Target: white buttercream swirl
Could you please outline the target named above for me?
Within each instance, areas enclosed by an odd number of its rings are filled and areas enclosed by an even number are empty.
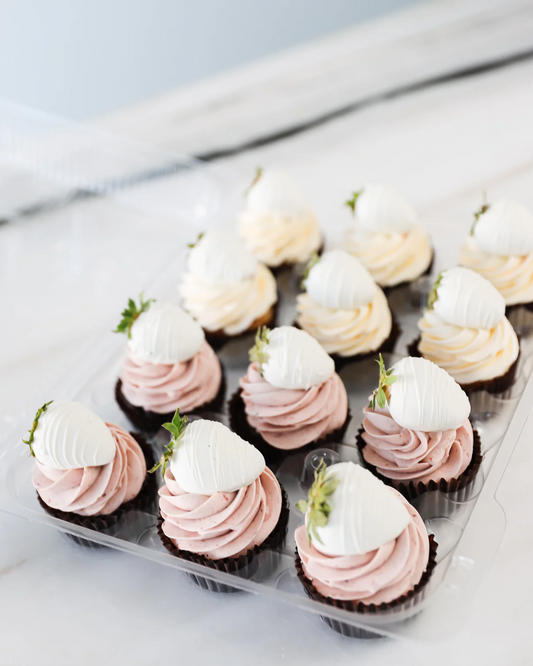
[[[253,277],[231,285],[212,282],[187,272],[179,288],[184,307],[199,323],[207,331],[222,331],[228,335],[235,335],[249,330],[256,321],[268,313],[277,300],[277,287],[275,279],[271,272],[265,265],[258,263],[256,272]]]
[[[279,170],[266,170],[251,188],[247,200],[247,208],[240,214],[239,227],[240,233],[252,253],[261,261],[272,267],[276,267],[286,263],[299,263],[308,261],[313,251],[317,251],[322,242],[318,221],[309,208],[301,191],[285,173]]]
[[[400,535],[410,522],[411,518],[403,503],[395,493],[366,469],[350,461],[329,466],[326,472],[326,478],[333,477],[339,481],[337,488],[328,498],[330,509],[327,525],[316,528],[318,539],[313,533],[311,539],[313,546],[321,553],[332,556],[361,555],[377,549],[395,539]]]
[[[248,486],[261,476],[265,468],[265,460],[260,451],[219,422],[204,420],[197,420],[187,425],[183,435],[176,445],[170,461],[170,470],[181,489],[189,493],[204,495],[213,495],[218,492],[234,492]]]
[[[482,329],[492,329],[505,317],[505,303],[504,299],[491,283],[476,272],[464,267],[456,267],[443,272],[437,290],[437,298],[433,305],[434,310],[446,323],[460,327]]]
[[[475,237],[469,235],[460,253],[460,264],[474,270],[490,282],[504,298],[506,305],[527,304],[533,302],[533,254],[518,255],[490,254],[480,247]]]
[[[147,363],[173,365],[177,363],[185,362],[193,358],[203,345],[205,336],[202,328],[191,316],[175,304],[168,302],[157,302],[152,304],[148,310],[140,315],[131,328],[131,337],[128,342],[128,347],[136,358]]]
[[[467,395],[450,375],[443,369],[427,359],[407,357],[395,364],[393,373],[397,380],[389,387],[389,412],[396,423],[402,427],[424,433],[457,429],[466,421],[470,413],[470,403]]]
[[[370,273],[378,285],[385,287],[391,287],[406,282],[411,282],[425,273],[432,261],[433,251],[429,237],[421,226],[416,226],[410,231],[403,233],[395,231],[391,232],[381,231],[367,232],[355,226],[347,230],[345,238],[345,246],[348,251],[360,260]]]
[[[368,304],[350,309],[335,309],[324,307],[313,300],[310,295],[306,293],[300,294],[297,298],[298,319],[297,324],[319,342],[328,354],[337,354],[343,357],[348,357],[377,350],[390,335],[392,328],[392,316],[386,298],[381,288],[377,287],[373,298]]]
[[[115,458],[116,450],[115,439],[103,420],[82,404],[68,401],[54,401],[47,408],[41,416],[34,434],[33,449],[37,460],[43,465],[50,468],[61,470],[66,470],[107,465]]]
[[[269,331],[269,341],[264,350],[267,355],[268,359],[261,367],[261,374],[268,383],[277,388],[286,389],[307,390],[314,386],[322,385],[334,374],[335,368],[333,360],[313,337],[304,331],[290,326],[282,326]]]
[[[505,316],[493,329],[479,328],[467,328],[450,324],[444,321],[435,310],[427,310],[418,324],[421,334],[419,350],[423,357],[432,361],[444,369],[461,385],[492,379],[504,375],[516,360],[519,353],[519,343],[515,331]]]

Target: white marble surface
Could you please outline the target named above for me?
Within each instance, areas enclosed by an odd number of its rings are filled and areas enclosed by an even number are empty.
[[[357,642],[337,637],[311,617],[253,596],[218,597],[198,589],[181,574],[113,551],[87,552],[70,544],[59,532],[0,513],[0,602],[4,617],[0,627],[0,664],[152,664],[290,664],[425,664],[531,664],[533,516],[528,506],[533,488],[533,450],[525,440],[517,449],[497,496],[507,514],[507,529],[499,551],[476,596],[463,631],[438,644],[393,641]],[[298,136],[224,161],[245,182],[256,165],[282,164],[300,180],[314,204],[325,228],[336,229],[345,217],[340,202],[364,180],[385,180],[404,190],[422,212],[438,249],[438,267],[452,264],[484,186],[494,198],[506,194],[533,206],[533,135],[530,128],[533,108],[533,61],[379,105]],[[359,82],[365,93],[402,76],[404,81],[525,47],[533,33],[533,5],[515,2],[443,2],[412,10],[264,63],[118,115],[99,124],[173,148],[200,151],[241,140],[304,117],[319,104],[334,106],[360,94],[357,85],[333,85],[333,81]],[[0,363],[0,412],[11,419],[33,385],[42,385],[74,362],[81,349],[107,328],[101,320],[86,332],[62,320],[62,337],[44,340],[39,352]],[[317,77],[317,63],[329,62],[337,75]],[[331,80],[332,88],[321,96],[322,87]]]

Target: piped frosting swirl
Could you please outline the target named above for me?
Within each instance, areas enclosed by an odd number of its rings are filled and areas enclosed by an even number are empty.
[[[117,425],[105,424],[117,450],[112,460],[107,464],[77,468],[60,469],[43,464],[37,455],[33,476],[33,484],[43,501],[52,508],[85,516],[107,515],[113,513],[123,504],[133,499],[139,494],[146,476],[146,461],[139,445],[131,435]]]
[[[247,199],[247,209],[240,214],[239,225],[240,233],[252,253],[261,261],[270,266],[275,267],[288,263],[299,263],[308,261],[312,253],[321,246],[321,234],[317,219],[309,209],[301,191],[283,171],[271,169],[265,171],[251,187]]]
[[[205,340],[199,350],[190,360],[171,364],[156,364],[141,360],[129,350],[120,377],[122,381],[122,391],[126,399],[133,405],[154,413],[163,414],[173,412],[178,408],[183,412],[189,412],[213,400],[219,391],[222,379],[222,370],[217,355]]]

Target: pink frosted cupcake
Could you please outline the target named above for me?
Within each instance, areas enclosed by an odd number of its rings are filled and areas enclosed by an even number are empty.
[[[159,491],[161,516],[159,533],[165,547],[175,556],[223,571],[234,572],[247,568],[261,550],[278,548],[285,535],[288,516],[286,499],[277,479],[265,465],[265,460],[259,451],[219,422],[200,420],[189,423],[177,413],[171,423],[165,426],[172,434],[172,439],[161,461],[164,485]],[[195,582],[216,591],[228,591],[224,585],[220,587],[201,578]]]
[[[299,579],[310,597],[325,604],[361,614],[385,615],[390,609],[405,610],[415,607],[422,601],[427,583],[435,565],[436,543],[428,534],[423,522],[417,511],[395,490],[385,485],[366,470],[350,461],[327,467],[320,465],[315,475],[315,481],[309,492],[309,500],[296,503],[305,516],[305,524],[295,530],[296,552],[296,566]],[[325,621],[338,632],[353,637],[377,637],[369,631],[325,617]]]
[[[175,304],[168,302],[155,303],[151,300],[144,301],[141,294],[139,307],[131,298],[128,307],[122,314],[122,320],[115,331],[128,334],[127,356],[115,389],[116,399],[122,410],[134,425],[144,431],[150,432],[159,429],[163,423],[171,420],[177,408],[184,413],[220,410],[224,399],[225,387],[221,365],[214,351],[206,341],[202,328],[194,319]]]
[[[373,395],[370,405],[364,409],[364,419],[358,442],[365,465],[385,482],[393,486],[410,500],[430,490],[440,489],[445,492],[455,492],[466,488],[472,481],[482,460],[479,437],[469,421],[470,403],[467,395],[448,373],[429,360],[409,357],[397,362],[392,370],[386,370],[381,358],[380,365],[379,387]]]
[[[240,381],[240,388],[233,396],[230,406],[230,420],[232,429],[262,450],[268,460],[278,460],[281,455],[323,440],[341,440],[349,420],[348,398],[344,384],[335,370],[333,361],[317,341],[304,331],[288,326],[282,326],[271,331],[264,329],[258,332],[255,346],[250,352],[251,363],[246,374]]]
[[[149,447],[142,441],[143,448],[135,438],[118,426],[107,423],[80,403],[65,401],[48,403],[38,410],[27,441],[34,459],[33,484],[39,496],[41,505],[52,515],[75,524],[105,532],[115,527],[127,506],[133,507],[147,498],[143,497],[148,491],[148,484],[144,485],[147,472],[147,462],[144,451],[150,456]]]

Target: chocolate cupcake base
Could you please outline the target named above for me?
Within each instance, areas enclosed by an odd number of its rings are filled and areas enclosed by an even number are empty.
[[[110,536],[115,536],[123,526],[125,517],[128,511],[136,510],[141,511],[150,511],[154,509],[157,497],[157,482],[153,474],[147,474],[145,480],[137,496],[128,502],[122,505],[112,513],[104,515],[84,516],[71,512],[65,512],[48,506],[37,493],[37,497],[40,505],[49,515],[69,523],[89,529]],[[140,446],[143,452],[148,470],[156,463],[152,448],[140,433],[130,433]],[[65,536],[78,545],[93,549],[107,547],[102,544],[97,543],[79,536],[64,532]]]
[[[280,464],[290,455],[299,454],[330,443],[342,441],[351,419],[351,412],[349,407],[345,421],[341,427],[321,438],[313,441],[299,448],[287,450],[278,449],[266,442],[259,432],[252,427],[248,422],[242,398],[242,388],[239,388],[233,395],[228,404],[230,428],[241,437],[256,447],[264,456],[268,466],[275,471],[278,469]]]
[[[520,350],[517,359],[503,375],[487,380],[479,381],[466,384],[460,384],[461,388],[468,394],[484,390],[492,394],[497,394],[505,392],[514,384],[517,370],[521,355]],[[415,357],[422,357],[419,347],[421,336],[419,336],[407,346],[408,355]]]
[[[115,386],[115,398],[117,403],[122,411],[134,426],[147,433],[154,433],[158,431],[164,423],[172,421],[175,411],[164,414],[153,412],[137,406],[132,405],[126,398],[122,390],[122,380],[118,379]],[[226,380],[224,368],[222,368],[222,374],[221,383],[217,394],[213,400],[188,412],[185,412],[181,415],[201,415],[206,412],[220,412],[223,407],[226,391]]]
[[[219,351],[228,343],[235,340],[240,340],[248,336],[255,335],[258,328],[265,326],[272,328],[276,326],[278,306],[280,295],[278,290],[277,300],[264,315],[255,319],[247,329],[241,333],[234,335],[228,335],[223,330],[213,331],[208,331],[204,329],[206,339],[211,346],[215,351]]]
[[[281,486],[282,496],[282,504],[280,516],[274,529],[264,542],[236,558],[229,557],[217,560],[213,560],[203,555],[179,549],[163,531],[163,516],[159,516],[157,527],[158,534],[165,548],[174,556],[187,561],[203,565],[207,568],[232,574],[249,580],[258,571],[259,565],[258,556],[261,555],[261,566],[266,576],[273,571],[276,565],[277,557],[276,551],[282,545],[286,536],[290,511],[288,498],[285,490]],[[231,593],[240,592],[241,590],[232,586],[212,580],[196,574],[187,573],[187,576],[204,589],[218,593]]]
[[[430,549],[428,565],[418,584],[408,593],[388,603],[366,605],[362,602],[341,600],[323,596],[316,588],[304,572],[302,562],[297,550],[295,556],[295,564],[298,577],[309,597],[314,600],[329,606],[349,611],[353,613],[368,617],[374,616],[378,617],[391,611],[403,612],[415,608],[424,598],[427,592],[427,585],[436,566],[437,544],[433,535],[429,535]],[[348,637],[367,639],[384,638],[381,634],[321,615],[322,620],[336,632]]]
[[[448,495],[454,494],[454,503],[467,501],[474,490],[473,480],[478,472],[483,459],[480,436],[477,430],[473,430],[474,437],[472,458],[466,470],[458,477],[449,481],[442,479],[426,483],[414,481],[404,482],[388,478],[378,472],[377,468],[366,461],[363,452],[366,444],[362,437],[363,430],[362,426],[357,433],[356,443],[360,454],[361,464],[387,485],[393,487],[411,502],[427,493],[435,493],[434,501],[427,504],[426,511],[429,515],[423,515],[424,518],[439,515],[440,505],[440,494],[434,491],[439,491]]]

